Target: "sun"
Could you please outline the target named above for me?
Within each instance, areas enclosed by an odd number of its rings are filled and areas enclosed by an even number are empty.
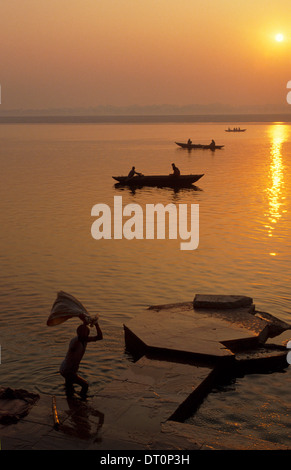
[[[275,38],[277,42],[281,42],[285,39],[284,38],[283,34],[279,33],[275,35]]]

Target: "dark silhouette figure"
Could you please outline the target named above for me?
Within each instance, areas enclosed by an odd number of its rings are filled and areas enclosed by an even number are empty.
[[[135,171],[135,168],[134,165],[128,174],[128,178],[132,178],[134,175],[141,176],[142,176],[142,174]]]
[[[211,150],[215,150],[215,145],[216,145],[214,140],[212,138],[212,140],[209,146]]]
[[[85,379],[78,375],[78,371],[80,363],[83,357],[87,347],[87,343],[92,342],[98,341],[103,339],[103,335],[96,319],[94,323],[95,324],[97,335],[90,337],[90,330],[88,326],[84,324],[80,325],[77,329],[77,336],[70,341],[69,348],[65,358],[61,365],[60,370],[61,375],[65,378],[67,391],[68,394],[72,394],[74,390],[72,385],[77,384],[81,386],[81,393],[84,397],[88,390],[88,384]]]
[[[180,175],[180,170],[176,167],[174,163],[172,163],[173,172],[172,175],[176,177],[179,177]]]

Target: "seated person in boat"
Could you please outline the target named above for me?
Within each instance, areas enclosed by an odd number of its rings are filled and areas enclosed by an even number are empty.
[[[188,145],[191,145],[192,144],[192,140],[189,138],[187,142]]]
[[[172,175],[176,177],[179,177],[180,175],[180,170],[176,167],[174,163],[172,163],[173,172]]]
[[[214,148],[215,146],[215,142],[212,138],[211,144],[210,142],[210,146]]]
[[[135,168],[134,165],[128,174],[128,178],[131,178],[135,175],[142,176],[142,174],[135,171]]]

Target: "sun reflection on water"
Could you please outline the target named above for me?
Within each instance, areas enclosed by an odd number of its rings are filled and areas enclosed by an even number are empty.
[[[268,224],[265,226],[268,232],[268,236],[272,237],[277,223],[282,216],[283,213],[286,212],[283,208],[285,196],[284,195],[284,166],[282,156],[282,144],[287,140],[288,134],[288,126],[279,124],[275,125],[272,125],[270,129],[270,138],[271,142],[270,155],[269,184],[266,190],[268,198],[268,211],[266,215],[268,218]],[[276,253],[272,253],[273,257]]]

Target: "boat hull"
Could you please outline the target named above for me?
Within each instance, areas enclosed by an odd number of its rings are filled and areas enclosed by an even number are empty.
[[[224,145],[214,145],[216,146],[209,144],[210,145],[196,144],[190,144],[186,143],[176,142],[177,145],[183,148],[190,149],[209,149],[211,150],[220,149],[224,147]]]
[[[112,178],[117,181],[120,185],[129,186],[142,187],[140,186],[167,187],[183,187],[190,186],[201,178],[203,174],[198,175],[181,175],[177,177],[172,175],[159,175],[139,176],[135,176],[131,178],[124,176],[113,176]]]

